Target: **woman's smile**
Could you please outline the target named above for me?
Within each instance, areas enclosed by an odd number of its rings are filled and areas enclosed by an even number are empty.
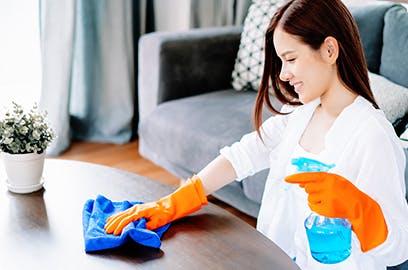
[[[303,86],[303,82],[297,82],[292,84],[291,82],[292,86],[293,86],[296,93],[300,93],[298,92],[300,91],[302,86]]]

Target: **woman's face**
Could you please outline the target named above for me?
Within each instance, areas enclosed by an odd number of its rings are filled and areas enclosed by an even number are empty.
[[[280,78],[282,81],[289,82],[290,85],[294,87],[294,91],[298,94],[299,100],[303,103],[307,103],[326,94],[329,90],[336,74],[336,68],[333,68],[333,64],[326,59],[323,45],[319,50],[314,50],[309,46],[302,42],[295,36],[289,34],[283,31],[281,27],[277,27],[274,32],[273,40],[276,52],[282,63],[282,68],[280,74]]]

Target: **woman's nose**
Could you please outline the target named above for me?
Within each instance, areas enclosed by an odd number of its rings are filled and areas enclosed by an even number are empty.
[[[288,81],[290,80],[290,76],[291,76],[289,72],[286,69],[282,68],[279,76],[282,81]]]

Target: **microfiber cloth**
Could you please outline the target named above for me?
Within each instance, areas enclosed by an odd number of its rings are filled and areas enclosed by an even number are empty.
[[[133,206],[133,205],[143,203],[141,202],[131,202],[127,201],[119,202],[113,202],[99,194],[95,200],[89,199],[85,204],[83,210],[83,231],[85,243],[85,251],[88,252],[114,248],[119,246],[128,241],[133,241],[145,246],[157,248],[161,247],[161,235],[169,228],[170,223],[154,230],[153,231],[146,229],[146,220],[142,218],[129,224],[125,227],[120,235],[116,236],[105,232],[104,227],[107,218],[114,214],[125,210]]]

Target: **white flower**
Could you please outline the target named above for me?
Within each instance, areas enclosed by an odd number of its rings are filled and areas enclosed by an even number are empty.
[[[8,145],[12,143],[13,142],[13,138],[5,138],[3,142],[4,144]]]
[[[8,111],[0,121],[0,150],[12,154],[31,153],[35,152],[42,153],[55,136],[53,131],[49,126],[46,120],[46,112],[40,112],[35,104],[28,114],[26,113],[21,106],[13,102],[13,106],[11,110]]]
[[[25,133],[26,135],[29,130],[26,126],[21,126],[23,127],[20,127],[19,131],[23,134],[25,135]]]
[[[27,143],[25,147],[25,148],[27,152],[31,152],[33,148],[30,143]]]
[[[34,139],[39,140],[41,135],[40,131],[38,129],[34,129],[36,130],[33,130],[32,134]]]
[[[4,136],[7,137],[12,133],[12,129],[10,128],[5,128],[3,134],[4,132]]]

